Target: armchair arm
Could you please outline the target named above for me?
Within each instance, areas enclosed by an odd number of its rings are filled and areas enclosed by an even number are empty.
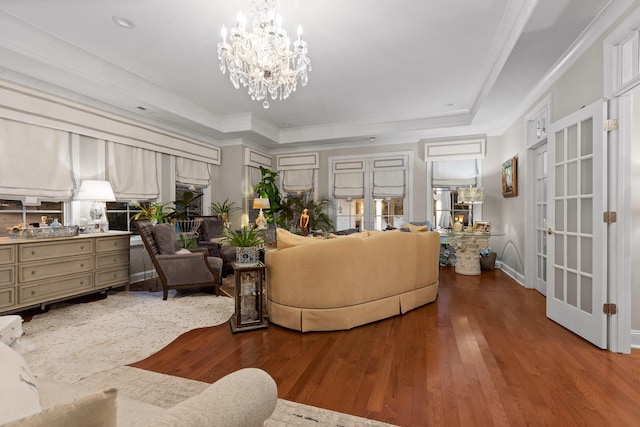
[[[277,385],[270,375],[264,371],[256,368],[246,368],[231,373],[211,385],[202,392],[168,409],[158,425],[167,426],[187,425],[184,420],[190,420],[188,425],[232,427],[253,426],[262,425],[265,420],[270,417],[275,408],[277,400]]]

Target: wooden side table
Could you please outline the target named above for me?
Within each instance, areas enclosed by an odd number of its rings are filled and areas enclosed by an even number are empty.
[[[268,328],[268,324],[264,317],[263,290],[263,283],[266,267],[262,262],[252,265],[244,265],[233,262],[232,265],[234,272],[235,284],[234,288],[235,312],[230,321],[232,333]]]

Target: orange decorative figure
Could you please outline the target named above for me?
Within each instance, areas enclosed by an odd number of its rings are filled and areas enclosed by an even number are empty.
[[[307,236],[308,234],[309,217],[308,213],[308,209],[305,208],[302,213],[300,217],[300,225],[301,235],[303,236]]]

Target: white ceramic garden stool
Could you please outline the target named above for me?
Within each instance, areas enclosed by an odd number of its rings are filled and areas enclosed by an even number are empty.
[[[23,335],[23,331],[22,326],[23,320],[21,316],[17,315],[6,315],[4,316],[0,316],[0,341],[10,346],[11,346]]]

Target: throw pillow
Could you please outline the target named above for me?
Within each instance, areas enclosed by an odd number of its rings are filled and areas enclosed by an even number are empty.
[[[185,248],[183,248],[175,252],[177,254],[188,254],[192,253],[192,252]]]
[[[157,224],[153,229],[154,238],[160,254],[175,254],[179,248],[177,236],[174,225],[170,223]]]
[[[40,427],[44,426],[49,427],[115,427],[117,410],[116,401],[117,393],[116,389],[111,389],[106,391],[94,393],[80,398],[69,403],[55,406],[31,416],[11,423],[4,427]]]
[[[23,418],[39,412],[41,408],[38,389],[35,380],[27,363],[19,354],[5,343],[0,341],[0,425],[4,425],[5,423]]]
[[[202,230],[202,240],[209,241],[213,238],[219,237],[224,235],[224,220],[220,219],[203,219],[201,224]]]
[[[418,226],[411,224],[405,224],[401,227],[401,231],[408,232],[424,232],[428,231],[428,225]]]

